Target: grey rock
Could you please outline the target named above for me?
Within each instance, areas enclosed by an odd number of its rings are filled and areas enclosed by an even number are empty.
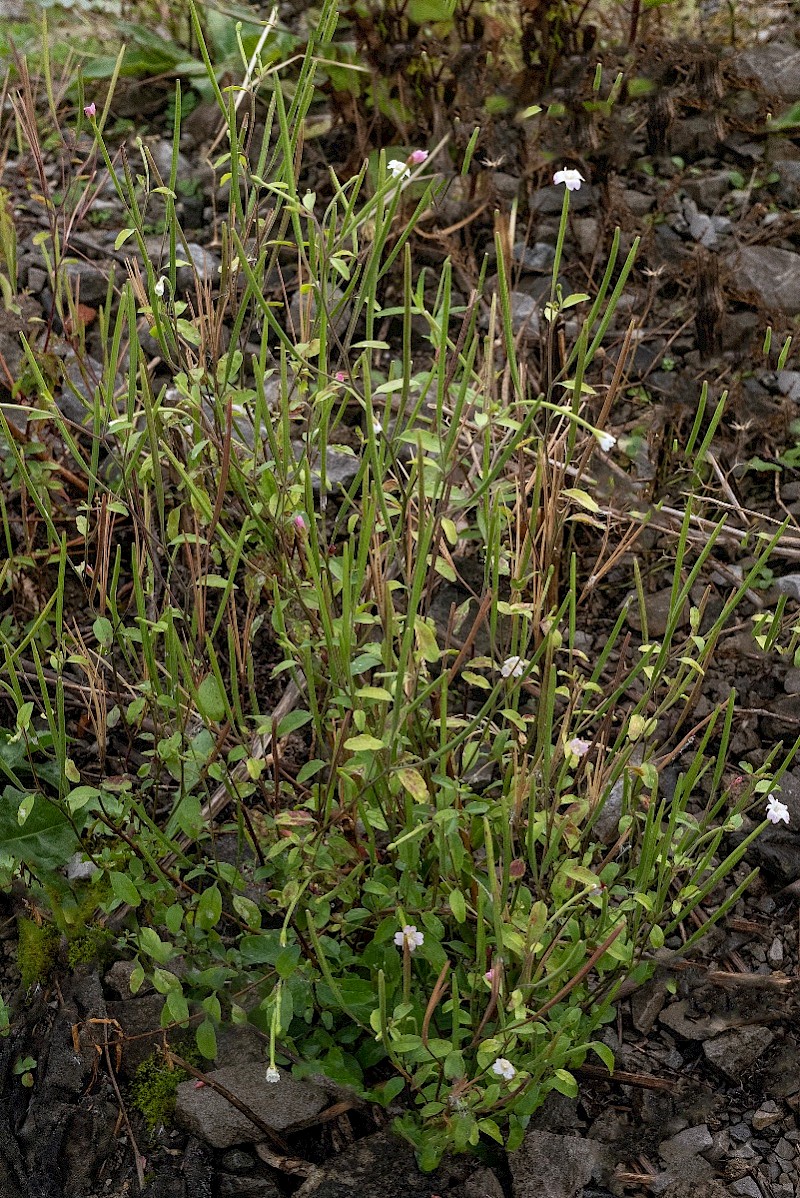
[[[515,198],[519,193],[521,181],[520,176],[501,171],[495,171],[491,176],[491,184],[497,196],[511,200]]]
[[[725,257],[725,263],[733,281],[742,289],[753,291],[768,309],[776,309],[791,315],[800,313],[800,257],[797,253],[772,246],[754,246],[742,246]]]
[[[328,490],[345,489],[353,482],[357,475],[361,466],[361,460],[358,455],[335,446],[329,446],[326,453],[326,481]],[[312,462],[312,488],[316,496],[320,493],[321,484],[320,463],[318,458]]]
[[[788,206],[796,206],[800,199],[800,161],[789,159],[780,159],[774,161],[772,165],[781,178],[776,186],[778,198]]]
[[[667,1165],[680,1165],[686,1157],[698,1155],[710,1149],[713,1144],[713,1138],[706,1123],[687,1128],[669,1139],[662,1141],[659,1147],[659,1152],[662,1159]]]
[[[783,1160],[793,1160],[796,1154],[794,1146],[782,1137],[775,1147],[775,1152],[777,1156]]]
[[[645,610],[647,618],[648,632],[650,637],[661,637],[665,634],[670,617],[671,612],[672,590],[670,586],[645,595]],[[639,607],[634,597],[628,608],[628,622],[636,631],[641,631],[641,624]],[[676,625],[680,627],[688,622],[690,607],[688,599]]]
[[[573,226],[580,253],[588,257],[594,254],[600,241],[600,223],[595,217],[583,217],[574,219]]]
[[[780,1121],[782,1117],[781,1111],[777,1103],[771,1100],[762,1104],[757,1111],[753,1114],[751,1122],[753,1127],[756,1131],[760,1131]]]
[[[776,579],[774,584],[776,588],[780,593],[785,594],[794,599],[800,600],[800,573],[789,573]]]
[[[273,1180],[253,1177],[253,1178],[221,1174],[218,1181],[218,1192],[219,1198],[280,1198],[280,1191]]]
[[[703,172],[697,176],[684,181],[683,188],[687,195],[702,209],[713,209],[731,189],[729,170],[719,170],[717,171]]]
[[[458,1182],[475,1171],[468,1161],[445,1159],[436,1171],[424,1175],[417,1167],[413,1149],[410,1144],[384,1131],[363,1138],[328,1162],[305,1181],[293,1198],[375,1198],[431,1198],[432,1194],[443,1194],[452,1189],[454,1181]]]
[[[603,844],[609,845],[617,838],[624,794],[624,780],[621,776],[613,785],[598,812],[593,825],[593,832]]]
[[[755,1180],[749,1175],[731,1183],[729,1187],[729,1191],[732,1195],[741,1196],[741,1198],[763,1198],[763,1192]]]
[[[75,424],[82,425],[94,407],[95,388],[103,378],[103,368],[101,363],[87,355],[80,357],[71,349],[67,349],[62,362],[62,388],[56,400],[59,410],[65,418]]]
[[[104,976],[104,984],[115,991],[124,999],[130,999],[132,995],[130,984],[131,977],[137,966],[134,961],[116,960]],[[145,980],[137,994],[141,996],[153,991],[153,986]]]
[[[519,1150],[508,1157],[512,1175],[514,1198],[576,1198],[593,1178],[598,1181],[604,1147],[600,1143],[578,1136],[558,1135],[537,1129],[530,1129]]]
[[[48,276],[45,270],[35,266],[30,266],[27,275],[27,287],[30,292],[34,294],[39,294],[45,289],[48,284]]]
[[[323,1090],[308,1082],[296,1080],[282,1071],[280,1083],[274,1084],[266,1081],[266,1067],[263,1059],[256,1062],[246,1062],[212,1071],[207,1077],[228,1089],[267,1124],[281,1133],[314,1117],[326,1104],[327,1096]],[[196,1089],[194,1079],[189,1079],[177,1087],[175,1118],[179,1126],[216,1148],[226,1148],[263,1139],[263,1133],[241,1112],[209,1085]]]
[[[631,995],[631,1012],[634,1025],[639,1032],[646,1035],[652,1030],[662,1010],[666,997],[666,987],[663,979],[655,978],[646,983]]]
[[[93,262],[73,261],[67,263],[65,267],[65,273],[68,285],[73,296],[78,302],[91,306],[96,307],[105,302],[108,290],[108,278],[112,266]]]
[[[495,1174],[489,1168],[479,1168],[466,1179],[461,1188],[462,1198],[504,1198],[503,1188]]]
[[[655,202],[655,197],[649,194],[630,188],[626,188],[622,196],[622,200],[631,213],[635,216],[642,217],[653,209]]]
[[[717,244],[717,231],[712,217],[698,211],[689,222],[689,232],[691,237],[706,248],[714,248]]]
[[[523,340],[532,341],[538,339],[540,331],[539,303],[527,292],[513,291],[509,294],[512,330],[515,336],[521,335]]]
[[[220,1163],[223,1169],[230,1173],[236,1173],[249,1172],[255,1167],[256,1162],[250,1153],[237,1148],[234,1148],[224,1153],[221,1159]]]
[[[772,942],[767,953],[767,958],[769,963],[773,968],[777,969],[783,964],[784,956],[784,950],[782,941],[779,937],[775,937]]]
[[[512,260],[526,271],[537,273],[550,273],[555,258],[555,246],[547,242],[537,242],[531,248],[523,242],[516,242],[512,251]]]
[[[789,824],[769,825],[753,844],[753,860],[784,884],[788,884],[800,878],[800,837],[797,832],[800,825],[800,777],[796,769],[783,774],[780,785],[780,790],[775,792],[777,797],[789,809]],[[776,699],[773,704],[776,709],[781,705]],[[798,696],[790,696],[791,701],[796,702]],[[796,576],[800,583],[800,574]]]
[[[688,1000],[684,999],[670,1004],[661,1012],[659,1019],[661,1023],[685,1038],[694,1041],[705,1041],[727,1030],[730,1026],[721,1016],[701,1014],[695,1016]]]
[[[800,401],[800,371],[789,371],[785,370],[778,373],[777,380],[779,389],[782,394],[787,396],[794,401]]]
[[[317,320],[319,297],[315,287],[312,291],[305,292],[295,291],[292,297],[289,310],[290,322],[290,334],[298,340],[304,335],[312,331]],[[324,307],[330,324],[338,334],[343,333],[350,319],[352,308],[350,304],[343,304],[344,292],[337,286],[324,295]]]
[[[111,1001],[107,1003],[108,1017],[120,1024],[123,1036],[122,1051],[122,1071],[126,1076],[131,1077],[139,1065],[153,1054],[159,1042],[158,1036],[161,1030],[161,1014],[164,1004],[163,996],[153,993],[141,997],[131,998],[121,1001]]]
[[[766,1027],[753,1026],[729,1031],[703,1043],[703,1051],[708,1061],[732,1080],[740,1081],[742,1075],[751,1069],[774,1041],[774,1033]]]
[[[177,254],[178,260],[187,264],[178,267],[176,274],[176,285],[179,291],[187,291],[195,287],[195,275],[199,283],[218,284],[220,260],[218,256],[197,243],[187,243],[186,247],[178,247]],[[191,260],[187,262],[186,255],[187,249]]]
[[[746,1122],[739,1122],[729,1129],[731,1138],[738,1142],[744,1142],[748,1140],[752,1137],[752,1131]]]
[[[531,207],[533,211],[545,215],[561,214],[565,189],[563,185],[552,185],[540,189],[534,193],[531,199]],[[596,203],[596,189],[585,183],[578,191],[570,192],[570,211],[576,211],[585,210]]]
[[[793,102],[800,93],[800,50],[794,44],[775,41],[751,46],[736,58],[734,64],[740,75],[757,79],[766,93]]]
[[[147,147],[164,184],[168,185],[171,171],[173,149],[171,140],[160,138],[149,143]],[[178,153],[176,182],[184,181],[190,178],[192,170],[191,165],[187,157],[179,151]]]

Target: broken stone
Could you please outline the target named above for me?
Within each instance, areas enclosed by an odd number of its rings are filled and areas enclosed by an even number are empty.
[[[800,50],[793,44],[774,41],[751,46],[735,59],[735,67],[741,76],[756,78],[767,95],[773,95],[789,101],[794,101],[800,93]]]
[[[752,1177],[746,1176],[731,1183],[729,1187],[729,1192],[739,1198],[763,1198],[762,1190]]]
[[[531,248],[523,242],[516,242],[512,251],[512,261],[521,266],[523,270],[535,273],[547,273],[551,271],[555,256],[555,248],[552,244],[545,242],[537,242]]]
[[[784,370],[778,373],[777,378],[778,385],[780,392],[793,401],[800,401],[800,372]]]
[[[753,246],[741,247],[725,257],[725,263],[735,284],[743,290],[755,292],[765,307],[792,315],[800,313],[800,254],[772,246]]]
[[[383,1198],[430,1198],[434,1194],[452,1193],[457,1183],[476,1171],[469,1162],[446,1158],[435,1172],[425,1174],[418,1169],[412,1145],[386,1132],[377,1132],[358,1141],[312,1174],[295,1193],[295,1198]]]
[[[599,1173],[603,1149],[599,1143],[577,1136],[559,1135],[532,1128],[527,1134],[520,1149],[508,1157],[512,1175],[514,1198],[577,1198],[590,1180]]]
[[[713,1039],[703,1043],[703,1050],[707,1060],[733,1081],[740,1081],[742,1074],[750,1070],[774,1041],[774,1033],[766,1027],[741,1027],[740,1029],[725,1032]]]
[[[713,1143],[713,1138],[706,1123],[693,1127],[687,1128],[659,1145],[659,1152],[662,1159],[667,1165],[681,1164],[687,1157],[699,1155],[712,1147]]]
[[[512,291],[509,297],[512,329],[514,336],[522,335],[523,340],[530,341],[538,339],[540,330],[539,303],[532,296],[525,292],[517,291]]]
[[[207,1076],[230,1091],[265,1123],[279,1132],[288,1131],[314,1117],[327,1103],[327,1095],[320,1088],[306,1081],[298,1081],[282,1070],[280,1082],[276,1084],[266,1081],[266,1064],[263,1060],[244,1062],[212,1071]],[[212,1146],[220,1149],[262,1140],[265,1134],[246,1116],[209,1085],[197,1088],[193,1078],[178,1085],[176,1100],[175,1118],[178,1125]]]
[[[665,983],[658,979],[653,979],[635,991],[631,997],[631,1012],[634,1025],[639,1032],[646,1035],[652,1030],[663,1008],[666,996]]]
[[[771,1126],[780,1121],[782,1117],[781,1111],[776,1102],[771,1100],[766,1102],[753,1114],[752,1121],[752,1127],[757,1131],[761,1131]]]

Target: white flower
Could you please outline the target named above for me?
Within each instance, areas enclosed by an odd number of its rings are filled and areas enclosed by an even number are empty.
[[[616,443],[616,437],[609,433],[605,432],[597,432],[596,437],[601,449],[605,452],[609,452],[613,448]]]
[[[501,674],[503,678],[520,677],[524,674],[528,664],[525,660],[515,654],[505,660],[501,668]]]
[[[567,752],[574,757],[581,758],[586,754],[591,746],[590,742],[578,737],[573,737],[566,745]]]
[[[161,276],[154,285],[154,292],[159,298],[163,297],[167,281],[166,276]]]
[[[416,948],[421,946],[424,942],[424,934],[418,931],[415,925],[405,925],[402,930],[397,932],[394,937],[394,942],[397,947],[402,948],[407,948],[410,953],[414,952]]]
[[[492,1066],[492,1071],[497,1075],[501,1077],[508,1082],[512,1081],[516,1074],[516,1069],[506,1058],[497,1058]]]
[[[268,1083],[275,1084],[279,1083],[281,1079],[279,1070],[275,1066],[271,1065],[266,1072],[266,1080]]]
[[[576,191],[580,189],[581,185],[585,180],[578,170],[573,168],[565,168],[556,172],[553,177],[553,183],[556,185],[564,183],[569,191]]]
[[[776,824],[784,821],[787,825],[790,819],[788,807],[778,800],[777,796],[773,794],[769,794],[767,800],[766,817],[771,823]]]
[[[388,162],[387,167],[390,174],[396,179],[403,181],[411,176],[411,171],[408,165],[404,161],[393,159]]]

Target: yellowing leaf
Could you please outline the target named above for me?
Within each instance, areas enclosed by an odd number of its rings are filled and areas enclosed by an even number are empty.
[[[424,778],[417,770],[411,767],[403,767],[398,770],[398,777],[403,787],[411,795],[415,802],[423,803],[429,800],[430,796],[428,788]]]
[[[348,750],[353,752],[366,751],[377,751],[383,749],[385,746],[383,741],[369,734],[365,733],[352,737],[345,741],[344,747]]]

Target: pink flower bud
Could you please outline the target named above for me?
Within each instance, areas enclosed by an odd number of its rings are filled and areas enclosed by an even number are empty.
[[[93,118],[96,114],[96,105],[93,101],[83,108],[84,114],[87,118]]]
[[[427,159],[429,155],[429,151],[422,149],[417,149],[410,154],[407,161],[409,165],[416,166],[423,164]]]
[[[337,371],[334,376],[337,382],[342,383],[346,381],[347,377],[346,373],[343,371]]]
[[[306,531],[306,523],[302,514],[298,513],[294,516],[293,521],[294,525],[297,531],[301,533]]]

